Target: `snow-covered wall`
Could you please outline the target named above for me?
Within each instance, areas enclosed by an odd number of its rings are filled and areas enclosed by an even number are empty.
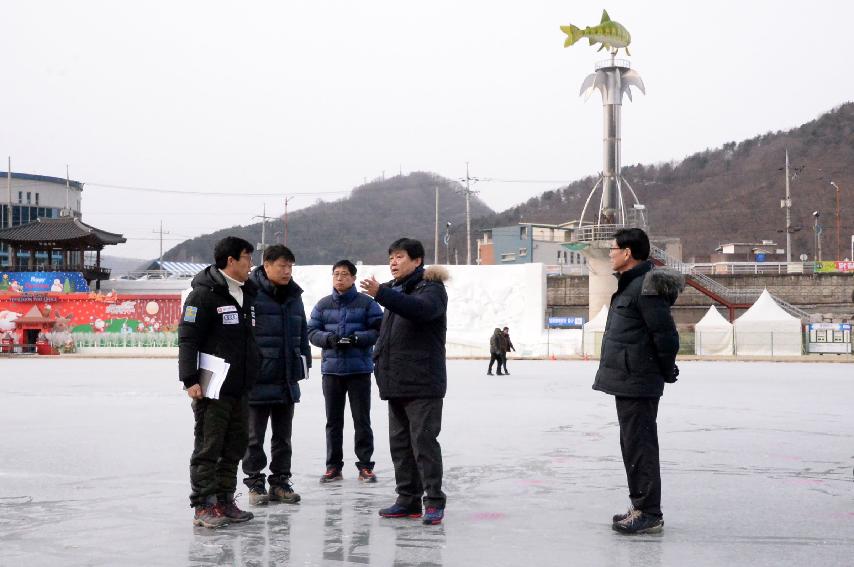
[[[543,264],[519,264],[517,265],[471,266],[456,265],[446,266],[450,274],[446,287],[449,299],[448,313],[447,355],[452,357],[489,356],[489,339],[495,328],[507,326],[518,355],[543,356],[547,354],[578,354],[581,349],[581,331],[544,331],[544,321],[546,306],[546,282]],[[304,290],[303,298],[308,316],[315,302],[332,291],[331,266],[307,266],[295,265],[293,278]],[[388,265],[368,266],[358,266],[357,280],[372,276],[381,282],[392,280]]]
[[[446,266],[450,274],[446,287],[449,299],[448,311],[447,356],[452,357],[489,357],[489,339],[496,327],[508,327],[518,356],[576,355],[582,352],[582,334],[580,330],[545,330],[544,325],[546,306],[546,282],[543,264],[520,264],[489,266]],[[296,264],[293,270],[293,280],[304,289],[303,299],[307,317],[318,300],[332,292],[331,266],[305,265]],[[373,276],[381,283],[393,279],[387,265],[358,266],[357,280]]]

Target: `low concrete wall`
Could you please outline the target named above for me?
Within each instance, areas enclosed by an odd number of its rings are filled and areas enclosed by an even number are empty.
[[[838,317],[854,318],[854,304],[851,299],[854,288],[854,278],[851,274],[769,275],[715,275],[712,279],[732,289],[767,289],[776,296],[811,313],[831,313]],[[587,276],[550,276],[547,282],[547,304],[554,316],[587,316],[588,290]],[[674,308],[674,317],[679,324],[695,324],[714,302],[694,288],[688,287],[679,298]],[[736,316],[740,315],[742,311],[737,311]]]

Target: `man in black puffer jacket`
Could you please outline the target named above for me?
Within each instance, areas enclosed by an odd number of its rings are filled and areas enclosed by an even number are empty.
[[[287,247],[278,244],[270,246],[264,251],[263,266],[256,269],[249,278],[259,287],[255,307],[256,321],[255,332],[261,356],[261,366],[258,378],[249,395],[249,442],[243,461],[244,483],[248,487],[250,504],[257,505],[273,502],[298,503],[301,497],[294,492],[290,482],[292,449],[291,440],[294,405],[301,399],[298,381],[306,378],[311,359],[304,306],[301,297],[303,291],[291,277],[295,257]],[[272,431],[269,478],[262,472],[267,464],[264,442],[268,421]],[[265,479],[269,482],[270,492],[266,490]]]
[[[238,462],[246,449],[248,409],[247,396],[258,370],[258,352],[253,332],[254,314],[252,306],[256,290],[255,284],[247,280],[251,266],[252,244],[240,238],[227,237],[217,243],[214,251],[215,263],[196,275],[191,283],[192,289],[185,302],[179,327],[179,377],[191,398],[195,420],[193,453],[190,460],[191,504],[195,509],[193,524],[211,529],[231,523],[250,520],[253,515],[238,508],[234,500]],[[201,352],[224,359],[230,366],[217,399],[205,398],[200,384],[199,357]]]
[[[443,281],[447,280],[447,271],[437,266],[423,269],[424,247],[418,240],[403,238],[394,242],[389,248],[389,264],[394,280],[381,286],[373,277],[359,283],[364,292],[373,297],[385,310],[373,356],[375,376],[381,398],[388,401],[390,450],[394,466],[398,497],[395,504],[379,511],[380,516],[388,518],[422,517],[422,495],[426,509],[423,524],[434,525],[442,522],[446,498],[442,490],[442,461],[441,448],[437,439],[441,429],[442,412],[447,380],[445,354],[447,295]]]
[[[616,531],[624,533],[655,533],[663,529],[663,517],[660,506],[661,486],[657,429],[657,410],[665,382],[675,382],[678,371],[675,361],[679,346],[679,337],[670,309],[684,286],[683,276],[673,270],[657,269],[648,261],[650,246],[646,233],[638,228],[617,230],[609,252],[611,264],[618,277],[618,289],[612,296],[602,344],[600,362],[593,388],[615,396],[623,458],[632,505],[627,513],[614,516],[612,526]]]

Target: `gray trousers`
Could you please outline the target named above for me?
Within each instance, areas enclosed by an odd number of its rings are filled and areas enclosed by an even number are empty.
[[[441,448],[437,438],[441,430],[443,399],[439,398],[413,399],[392,399],[388,400],[389,418],[389,437],[391,457],[394,465],[397,495],[397,503],[406,506],[413,506],[419,503],[423,497],[424,506],[445,507],[446,497],[442,489],[442,480],[443,470]]]

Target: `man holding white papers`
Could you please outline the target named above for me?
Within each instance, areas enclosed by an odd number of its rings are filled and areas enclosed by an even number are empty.
[[[292,280],[291,273],[295,258],[291,250],[282,245],[276,244],[264,249],[263,266],[256,269],[250,279],[259,287],[255,305],[256,321],[255,330],[261,355],[261,366],[257,381],[249,395],[249,442],[242,465],[251,505],[262,505],[269,501],[296,504],[301,498],[294,492],[290,482],[292,449],[291,436],[294,406],[300,399],[299,380],[307,378],[311,360],[304,306],[301,297],[303,290]],[[267,456],[264,451],[264,442],[268,421],[272,431],[269,477],[262,472],[267,464]],[[268,494],[265,484],[266,479],[270,487]]]
[[[256,287],[248,278],[252,263],[253,246],[241,238],[227,237],[216,244],[214,252],[215,264],[204,269],[192,279],[192,291],[185,302],[179,326],[179,377],[192,401],[195,420],[193,453],[190,460],[191,504],[195,509],[193,524],[211,529],[249,520],[254,516],[238,508],[234,500],[238,464],[247,447],[248,393],[258,373],[258,352],[253,331],[255,320],[253,305]],[[199,369],[203,360],[202,368],[226,373],[217,395],[203,388],[199,381],[205,373]],[[204,385],[211,388],[209,372]]]

